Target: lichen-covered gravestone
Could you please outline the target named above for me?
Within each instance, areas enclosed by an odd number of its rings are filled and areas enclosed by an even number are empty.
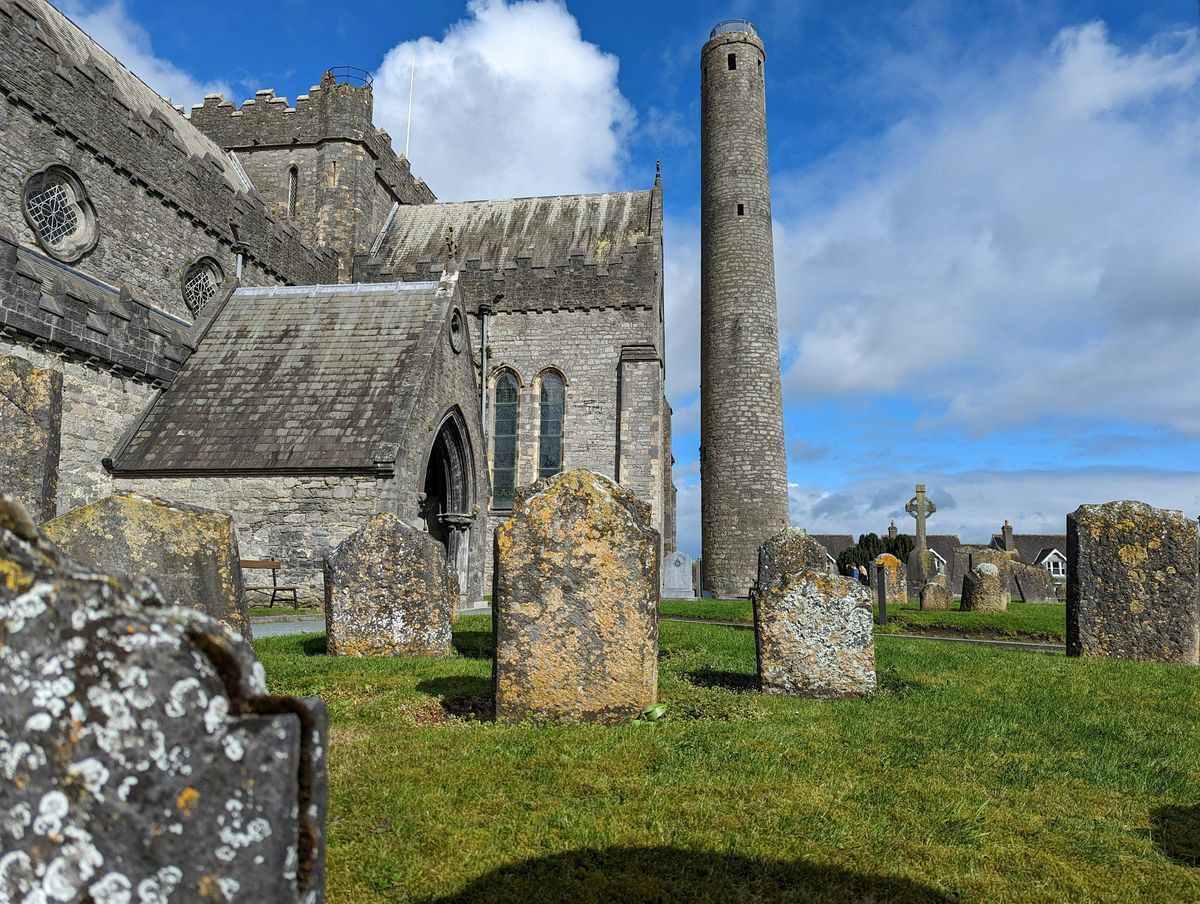
[[[444,546],[429,534],[407,524],[391,512],[375,514],[364,527],[348,538],[325,560],[327,651],[333,655],[374,656],[448,656],[452,651],[451,625],[459,602],[457,576],[446,567]]]
[[[949,593],[943,584],[935,581],[926,583],[920,592],[920,609],[924,611],[947,611],[949,607],[950,597]]]
[[[906,578],[909,592],[918,592],[927,584],[944,577],[939,574],[934,553],[929,549],[913,549],[908,556]]]
[[[43,530],[65,555],[77,562],[113,574],[152,576],[165,602],[202,612],[251,640],[251,630],[246,607],[237,538],[232,519],[228,515],[197,507],[121,492],[73,510],[43,524]]]
[[[659,584],[659,535],[649,524],[649,506],[604,476],[585,470],[571,470],[518,489],[511,518],[496,530],[494,542],[494,635],[493,686],[497,721],[523,720],[617,722],[634,718],[657,700],[657,611]]]
[[[1013,562],[1011,566],[1014,582],[1018,596],[1026,603],[1049,604],[1058,602],[1057,591],[1052,577],[1046,569],[1040,566]]]
[[[993,565],[998,569],[1000,580],[1011,596],[1017,589],[1014,576],[1014,567],[1020,564],[1014,560],[1013,555],[1006,551],[990,548],[981,548],[971,550],[969,558],[967,572],[981,564],[987,563]]]
[[[964,576],[963,589],[960,607],[961,611],[996,612],[1006,612],[1010,599],[1010,593],[998,567],[990,562],[984,562],[975,566]]]
[[[764,692],[827,699],[872,693],[876,684],[870,592],[856,580],[827,573],[825,549],[817,541],[790,527],[760,547],[758,581],[754,604],[757,661],[760,686]]]
[[[0,458],[0,484],[42,522],[55,514],[59,463],[63,376],[60,372],[40,368],[20,358],[0,354],[0,438],[5,452]]]
[[[1197,523],[1178,511],[1158,509],[1141,502],[1121,501],[1098,505],[1083,505],[1067,517],[1067,651],[1069,655],[1164,661],[1197,665],[1200,654],[1200,599],[1198,595]]]
[[[881,576],[884,595],[888,605],[906,602],[908,596],[908,592],[905,568],[902,562],[895,556],[885,552],[873,561],[873,570],[876,582],[875,586],[877,593]]]
[[[665,556],[663,560],[662,576],[662,598],[674,600],[695,599],[695,594],[692,581],[692,562],[690,556],[680,551],[676,551]]]
[[[0,508],[0,730],[0,901],[25,902],[315,902],[323,901],[326,715],[320,700],[268,697],[262,670],[249,644],[214,620],[192,610],[164,605],[149,579],[106,576],[66,559],[34,526],[23,509],[5,497]]]

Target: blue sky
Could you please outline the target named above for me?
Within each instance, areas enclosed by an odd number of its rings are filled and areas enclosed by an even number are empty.
[[[214,89],[242,100],[263,86],[295,99],[330,65],[353,64],[376,72],[377,117],[402,149],[410,61],[418,58],[411,164],[443,200],[648,187],[662,159],[667,229],[668,394],[676,413],[674,448],[682,549],[698,555],[698,53],[713,23],[736,15],[754,20],[766,42],[769,129],[792,519],[816,533],[882,531],[891,517],[908,529],[902,510],[916,480],[925,482],[940,508],[929,529],[983,540],[1008,517],[1021,532],[1062,532],[1065,514],[1079,504],[1129,498],[1200,514],[1200,41],[1192,2],[633,3],[629,2],[264,2],[250,6],[73,0],[62,7],[155,88],[188,105]]]

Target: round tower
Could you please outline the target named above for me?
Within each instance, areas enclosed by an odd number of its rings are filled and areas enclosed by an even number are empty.
[[[701,439],[703,587],[720,597],[745,597],[757,577],[757,547],[789,523],[786,459],[783,424],[766,127],[764,68],[765,48],[753,25],[746,20],[728,20],[714,27],[701,55],[701,193]]]

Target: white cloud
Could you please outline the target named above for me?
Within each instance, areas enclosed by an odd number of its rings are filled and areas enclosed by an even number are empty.
[[[191,106],[202,102],[205,94],[216,93],[231,95],[228,85],[222,82],[201,82],[172,63],[155,55],[148,31],[131,19],[122,0],[110,0],[99,5],[71,0],[65,0],[59,6],[73,21],[128,69],[161,95],[190,111]]]
[[[1112,45],[1101,23],[1063,30],[1040,60],[1015,59],[1009,72],[945,89],[949,100],[934,113],[897,124],[884,138],[844,150],[807,173],[780,177],[776,251],[782,343],[791,363],[783,383],[787,400],[900,390],[945,403],[951,420],[983,434],[1053,414],[1117,417],[1200,435],[1200,221],[1195,213],[1200,164],[1195,91],[1200,74],[1197,31],[1165,34],[1132,53]],[[788,201],[808,194],[832,201],[828,206],[789,213]]]
[[[664,307],[666,350],[666,394],[674,409],[673,430],[676,435],[699,431],[699,414],[700,280],[699,231],[695,226],[673,218],[664,220]]]
[[[614,187],[624,159],[624,140],[636,123],[634,110],[618,89],[618,59],[583,40],[577,21],[562,4],[546,0],[474,0],[467,6],[468,16],[449,28],[440,40],[428,37],[401,43],[388,52],[375,75],[376,120],[390,132],[398,152],[404,149],[411,66],[415,54],[416,67],[410,152],[414,172],[424,178],[441,200],[509,197],[608,190]]]

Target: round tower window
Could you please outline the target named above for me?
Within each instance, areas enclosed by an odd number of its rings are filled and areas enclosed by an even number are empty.
[[[53,165],[30,177],[25,184],[23,194],[23,213],[40,246],[51,256],[68,263],[76,261],[93,248],[97,239],[95,213],[81,181],[71,170],[60,165]]]
[[[464,344],[465,328],[462,316],[460,311],[455,309],[451,317],[449,331],[449,339],[452,350],[457,353],[461,352]]]
[[[193,316],[199,315],[216,293],[224,279],[223,273],[216,261],[210,258],[203,258],[187,268],[183,281],[183,293],[185,304]]]

